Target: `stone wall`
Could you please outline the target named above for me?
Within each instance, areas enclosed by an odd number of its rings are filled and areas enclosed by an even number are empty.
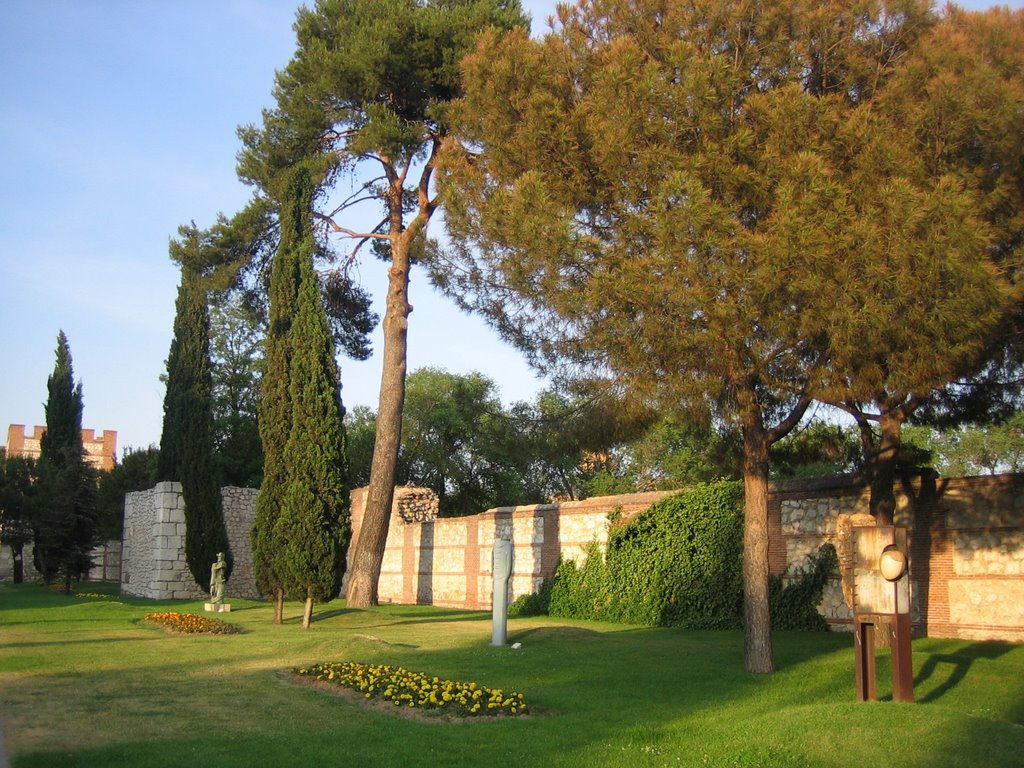
[[[226,599],[234,597],[250,599],[256,599],[260,597],[254,581],[250,533],[255,516],[256,499],[259,493],[258,489],[234,487],[221,488],[223,515],[232,557],[232,571],[225,590]]]
[[[1024,474],[961,478],[924,478],[898,490],[895,523],[910,528],[911,617],[916,635],[972,639],[1024,641]],[[868,512],[869,489],[852,477],[775,485],[770,496],[769,524],[773,534],[770,549],[773,573],[794,576],[806,563],[806,558],[824,542],[835,542],[838,515]],[[819,609],[835,628],[850,628],[853,615],[843,599],[839,578],[834,578]]]
[[[151,490],[126,494],[121,577],[122,593],[155,599],[199,599],[207,595],[207,584],[202,587],[196,584],[187,566],[185,552],[185,511],[180,482],[162,482]],[[226,529],[235,565],[225,591],[226,597],[258,598],[252,575],[252,562],[249,532],[254,515],[256,490],[229,487],[221,490]]]
[[[589,544],[606,545],[609,513],[618,512],[626,520],[671,493],[661,492],[594,498],[576,502],[498,508],[463,518],[437,518],[437,500],[429,490],[396,488],[379,586],[381,602],[433,605],[478,610],[491,608],[491,553],[496,536],[513,542],[513,570],[510,599],[532,593],[554,572],[559,556],[580,561]],[[917,635],[1024,641],[1024,475],[922,480],[899,490],[895,523],[910,527],[910,564],[913,600],[912,619]],[[184,515],[178,483],[162,483],[153,490],[127,496],[122,584],[125,592],[155,598],[202,597],[184,565]],[[772,572],[786,579],[798,575],[823,542],[835,543],[839,516],[868,512],[869,489],[855,478],[842,477],[772,484],[769,496],[769,559]],[[235,564],[227,595],[255,598],[249,537],[258,492],[252,489],[224,488],[224,514]],[[835,629],[849,628],[853,620],[837,574],[828,587],[820,609]],[[358,532],[366,505],[366,488],[352,492],[353,531]]]
[[[94,548],[90,553],[93,566],[86,575],[86,580],[95,581],[120,582],[122,547],[120,540],[111,540]],[[12,548],[6,545],[0,547],[0,581],[12,580],[14,575],[14,560]],[[33,546],[30,541],[23,547],[23,578],[26,582],[38,580],[42,576],[34,569],[32,550]]]
[[[536,592],[544,578],[553,575],[559,556],[580,561],[587,546],[594,542],[603,546],[607,541],[609,513],[618,510],[627,518],[670,494],[659,492],[593,498],[582,501],[492,509],[477,515],[458,518],[436,518],[436,499],[433,510],[424,510],[422,489],[396,489],[378,590],[379,601],[407,604],[424,604],[470,609],[490,609],[492,598],[491,553],[495,537],[511,539],[514,548],[510,599]],[[358,531],[365,510],[366,488],[352,493],[352,530]],[[409,520],[406,497],[416,497],[419,519]]]

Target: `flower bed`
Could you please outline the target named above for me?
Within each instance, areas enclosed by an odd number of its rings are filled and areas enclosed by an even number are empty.
[[[526,715],[529,711],[522,693],[480,686],[474,682],[466,683],[439,678],[389,665],[371,665],[354,662],[334,662],[293,669],[293,674],[337,685],[362,693],[365,699],[378,699],[391,702],[395,706],[447,712],[460,716]]]
[[[218,619],[212,619],[201,615],[175,612],[165,612],[161,613],[150,613],[143,617],[145,621],[155,624],[165,630],[175,634],[235,634],[241,631],[237,626]]]

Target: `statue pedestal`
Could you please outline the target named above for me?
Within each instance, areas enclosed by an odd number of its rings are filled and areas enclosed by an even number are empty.
[[[231,612],[231,605],[226,603],[217,604],[208,602],[204,606],[205,612]]]

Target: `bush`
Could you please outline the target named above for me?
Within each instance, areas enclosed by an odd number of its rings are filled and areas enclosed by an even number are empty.
[[[559,562],[552,578],[545,581],[537,593],[519,598],[510,606],[510,616],[552,615],[556,617],[658,626],[679,626],[698,629],[733,629],[742,627],[742,485],[734,481],[699,485],[657,503],[627,523],[618,524],[619,512],[609,515],[610,526],[607,553],[594,541],[586,550],[582,565],[570,560]],[[825,584],[836,563],[835,550],[827,544],[811,561],[811,567],[785,587],[781,578],[770,577],[771,618],[775,628],[827,630],[827,624],[817,611]]]
[[[582,566],[570,561],[560,562],[552,580],[544,585],[538,594],[517,602],[518,615],[541,612],[546,607],[551,616],[651,625],[701,627],[738,627],[740,623],[742,592],[741,573],[742,537],[741,486],[733,482],[719,482],[695,487],[659,502],[626,524],[618,524],[618,514],[612,514],[606,555],[595,542],[588,547]]]

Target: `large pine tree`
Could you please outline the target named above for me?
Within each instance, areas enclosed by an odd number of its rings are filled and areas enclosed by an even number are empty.
[[[447,155],[446,219],[453,233],[453,262],[439,262],[438,278],[456,298],[489,317],[496,327],[547,365],[608,375],[640,401],[652,401],[673,415],[704,414],[739,430],[743,436],[745,497],[744,562],[745,656],[749,672],[774,670],[770,630],[767,485],[769,449],[800,421],[812,397],[834,401],[892,389],[925,392],[948,381],[985,338],[993,334],[1007,306],[1009,265],[992,261],[988,225],[977,211],[979,173],[954,177],[927,161],[950,140],[972,147],[973,128],[960,138],[927,116],[917,124],[903,124],[915,101],[889,104],[888,95],[923,49],[919,42],[936,21],[927,2],[862,3],[805,1],[664,3],[660,0],[586,0],[559,8],[557,26],[543,39],[489,33],[463,65],[464,99],[450,114],[463,142]],[[960,125],[959,101],[951,101],[950,125]]]
[[[48,398],[45,407],[46,431],[42,439],[39,467],[39,507],[34,518],[34,555],[36,567],[48,583],[58,576],[63,577],[65,592],[70,594],[72,580],[87,572],[90,566],[89,552],[97,544],[95,520],[95,476],[86,459],[81,435],[83,406],[82,384],[75,384],[70,346],[64,332],[58,334],[55,367],[47,382]]]
[[[223,551],[228,563],[226,575],[230,575],[232,559],[222,512],[222,504],[213,462],[212,383],[209,348],[209,319],[206,290],[203,283],[202,266],[204,235],[193,226],[179,228],[180,240],[171,243],[171,257],[181,265],[182,276],[177,300],[174,333],[168,358],[167,386],[164,404],[164,419],[158,467],[158,480],[181,481],[185,507],[186,529],[186,560],[193,578],[202,589],[208,588],[212,564]]]

